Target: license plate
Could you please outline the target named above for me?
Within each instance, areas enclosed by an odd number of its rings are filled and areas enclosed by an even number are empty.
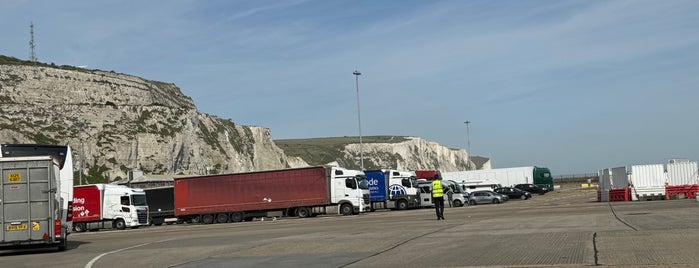
[[[28,228],[29,227],[25,224],[20,224],[22,225],[11,225],[7,226],[7,230],[10,231],[14,231],[27,230]]]

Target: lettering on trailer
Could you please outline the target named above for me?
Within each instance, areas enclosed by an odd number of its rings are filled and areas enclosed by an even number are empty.
[[[85,198],[77,198],[77,197],[73,199],[73,211],[76,212],[80,212],[79,215],[79,217],[86,217],[90,216],[90,212],[89,210],[85,208]]]
[[[372,191],[378,191],[379,189],[379,180],[374,178],[372,178],[367,180],[368,182],[369,190]]]

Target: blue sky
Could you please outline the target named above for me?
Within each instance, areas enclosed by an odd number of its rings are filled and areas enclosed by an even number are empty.
[[[359,89],[363,135],[395,135],[418,136],[452,148],[467,148],[466,120],[470,121],[471,154],[490,157],[494,168],[534,165],[551,167],[553,174],[594,173],[599,169],[624,165],[662,163],[674,158],[699,159],[699,123],[697,119],[699,92],[699,1],[329,1],[28,1],[0,0],[0,54],[25,59],[29,58],[29,23],[34,22],[36,56],[42,62],[109,70],[176,84],[185,94],[192,97],[200,112],[231,119],[238,124],[269,127],[274,139],[358,136],[356,83],[352,71],[360,69]]]

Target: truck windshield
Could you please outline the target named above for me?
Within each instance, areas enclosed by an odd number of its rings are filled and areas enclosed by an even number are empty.
[[[358,187],[361,189],[367,189],[368,191],[369,187],[368,180],[364,177],[358,177],[360,176],[356,177],[358,183]]]
[[[142,194],[139,195],[133,195],[132,198],[132,205],[137,206],[147,206],[146,195]]]

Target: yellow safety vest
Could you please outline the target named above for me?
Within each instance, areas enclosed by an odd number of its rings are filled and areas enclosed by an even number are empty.
[[[434,180],[432,183],[432,197],[434,198],[439,197],[443,197],[444,193],[443,192],[443,188],[440,180]]]

